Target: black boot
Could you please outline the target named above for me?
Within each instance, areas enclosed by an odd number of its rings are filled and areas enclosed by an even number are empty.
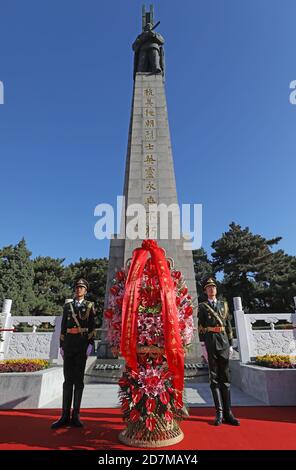
[[[221,386],[221,392],[223,404],[223,413],[224,417],[223,422],[234,426],[239,426],[240,424],[239,420],[235,418],[231,410],[230,389],[230,387]]]
[[[72,400],[73,392],[73,386],[71,385],[63,385],[63,398],[62,411],[62,415],[60,419],[54,422],[51,426],[52,429],[57,429],[63,426],[71,425],[70,424],[70,413]]]
[[[223,409],[221,396],[219,387],[213,387],[212,389],[211,387],[214,402],[216,411],[216,417],[214,423],[217,426],[221,425],[223,421]]]
[[[83,423],[80,420],[80,407],[82,396],[83,391],[83,387],[76,388],[78,387],[76,386],[75,385],[74,394],[73,410],[72,414],[71,425],[75,427],[83,427]]]

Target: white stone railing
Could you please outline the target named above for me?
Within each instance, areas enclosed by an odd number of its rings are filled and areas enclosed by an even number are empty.
[[[63,362],[59,352],[59,342],[62,316],[11,316],[11,309],[12,301],[5,298],[0,316],[0,332],[3,341],[0,344],[0,359],[16,359],[20,358],[33,359],[49,359],[51,362],[60,364]],[[102,338],[106,336],[106,330],[100,327],[97,331],[97,340],[95,340],[95,344],[105,343]],[[32,327],[32,331],[24,332],[17,332],[12,330],[16,327],[24,323]],[[37,332],[37,328],[45,323],[49,324],[53,327],[53,331],[47,331]],[[73,299],[66,299],[66,303]]]
[[[0,324],[2,339],[0,343],[0,359],[16,359],[20,358],[41,359],[48,359],[52,362],[57,362],[59,355],[59,341],[61,322],[62,316],[11,316],[11,299],[5,299],[3,305],[2,312],[0,315]],[[22,323],[26,323],[33,328],[31,332],[14,332],[12,329]],[[47,323],[54,327],[54,331],[46,332],[37,332],[37,327],[42,325],[43,323]]]
[[[247,314],[243,312],[241,297],[234,297],[234,311],[236,330],[238,341],[238,345],[241,362],[246,363],[256,356],[268,354],[289,355],[296,355],[296,313],[279,313],[265,314],[255,313]],[[257,320],[262,320],[271,327],[269,329],[253,329],[253,325]],[[290,329],[285,328],[279,329],[275,329],[275,323],[285,320],[293,325]],[[295,307],[296,309],[296,297],[294,297]]]

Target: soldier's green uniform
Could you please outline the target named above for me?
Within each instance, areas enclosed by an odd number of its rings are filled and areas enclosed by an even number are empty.
[[[229,372],[229,366],[228,362],[229,358],[229,346],[231,346],[233,337],[227,303],[217,300],[215,308],[208,301],[200,303],[198,316],[199,326],[199,340],[205,342],[208,355],[210,386],[216,388],[219,384],[227,386],[230,381]],[[214,329],[214,331],[210,331],[210,329]]]
[[[87,357],[87,350],[89,346],[94,344],[95,328],[95,310],[92,302],[84,299],[80,301],[74,300],[65,304],[63,314],[61,325],[60,346],[62,348],[64,361],[63,366],[64,375],[63,392],[63,413],[61,418],[57,422],[53,423],[52,428],[57,428],[69,424],[80,427],[82,424],[79,418],[80,407],[84,385],[84,376]],[[76,282],[76,286],[83,286],[88,290],[88,284],[83,278]],[[74,394],[72,419],[70,422],[70,414],[74,387]]]
[[[198,315],[198,328],[200,341],[205,343],[208,356],[209,378],[213,397],[217,414],[215,424],[221,424],[224,414],[224,421],[234,425],[239,425],[239,422],[234,417],[231,411],[230,396],[230,383],[229,360],[230,347],[233,343],[233,336],[230,316],[227,302],[216,300],[213,303],[209,300],[199,304]],[[212,285],[216,286],[214,278],[208,278],[204,286],[204,290],[208,286]]]

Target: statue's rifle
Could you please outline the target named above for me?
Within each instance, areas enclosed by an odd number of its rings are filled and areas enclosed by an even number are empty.
[[[151,30],[154,30],[160,23],[160,21],[158,21],[152,28]]]

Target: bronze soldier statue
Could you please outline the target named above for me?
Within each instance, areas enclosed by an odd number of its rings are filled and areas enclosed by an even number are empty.
[[[157,25],[153,27],[152,23],[147,23],[144,28],[143,32],[139,35],[133,44],[132,47],[135,53],[134,68],[134,77],[137,72],[150,72],[156,74],[164,73],[164,53],[163,49],[164,39],[159,33],[155,33],[153,30]]]
[[[53,423],[51,427],[54,429],[69,425],[82,428],[83,424],[80,420],[80,407],[84,385],[84,375],[87,357],[89,356],[93,348],[95,331],[95,312],[93,303],[88,301],[84,298],[89,287],[88,282],[84,279],[79,279],[75,285],[75,299],[65,304],[63,314],[61,326],[60,345],[60,351],[64,361],[63,366],[64,373],[62,414],[61,418]],[[72,418],[70,415],[74,388],[74,394]]]
[[[231,410],[230,391],[229,357],[233,350],[232,346],[233,340],[232,330],[229,312],[227,302],[217,300],[217,286],[214,277],[209,277],[204,284],[204,290],[208,298],[208,300],[199,304],[198,321],[199,337],[203,351],[203,354],[208,361],[210,385],[216,410],[216,414],[215,425],[220,426],[222,422],[236,426],[240,425],[239,421],[234,417]]]

